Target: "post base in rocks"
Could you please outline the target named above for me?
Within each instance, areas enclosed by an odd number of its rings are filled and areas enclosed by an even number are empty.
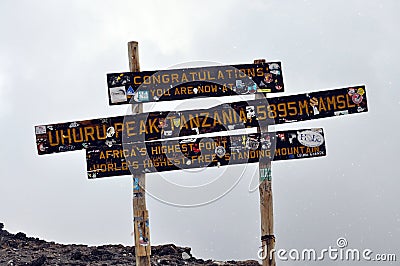
[[[136,266],[147,266],[151,265],[150,262],[150,257],[148,256],[136,256]]]

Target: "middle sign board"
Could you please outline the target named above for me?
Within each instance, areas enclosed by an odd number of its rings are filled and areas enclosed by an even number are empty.
[[[207,133],[278,124],[366,112],[368,111],[365,86],[355,86],[353,87],[337,89],[280,97],[225,104],[208,109],[167,112],[156,112],[72,122],[37,126],[35,128],[37,147],[39,154],[45,154],[84,149],[90,146],[110,146],[117,144],[163,139]]]

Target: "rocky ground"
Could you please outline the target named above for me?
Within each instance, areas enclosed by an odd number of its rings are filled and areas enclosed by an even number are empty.
[[[0,222],[0,266],[39,266],[43,265],[62,266],[87,266],[91,265],[96,266],[119,265],[123,266],[128,265],[135,265],[134,259],[135,255],[134,247],[119,245],[108,245],[95,247],[91,247],[84,245],[64,245],[51,242],[47,242],[38,238],[28,237],[23,233],[12,234],[4,230],[4,225]],[[261,265],[256,261],[244,261],[240,262],[234,261],[221,262],[210,260],[195,259],[191,254],[191,248],[185,247],[178,247],[172,244],[152,247],[151,265],[201,265],[216,266],[227,265],[256,266]]]

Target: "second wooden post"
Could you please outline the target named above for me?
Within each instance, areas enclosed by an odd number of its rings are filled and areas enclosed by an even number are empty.
[[[150,266],[150,261],[151,249],[150,238],[149,221],[148,212],[146,206],[145,174],[134,174],[133,177],[133,216],[134,230],[135,248],[136,266]],[[138,42],[133,41],[128,43],[129,68],[131,72],[136,72],[140,71],[138,47]],[[132,113],[138,114],[143,112],[143,103],[132,104]]]

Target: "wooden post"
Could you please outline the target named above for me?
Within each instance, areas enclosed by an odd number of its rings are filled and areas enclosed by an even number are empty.
[[[133,182],[133,216],[134,230],[135,248],[136,266],[150,266],[150,260],[151,250],[150,237],[148,212],[146,207],[145,180],[145,174],[136,174],[132,176]],[[133,41],[128,43],[129,68],[131,72],[140,71],[138,47],[138,42]],[[137,114],[143,112],[143,103],[132,104],[132,113]]]
[[[260,159],[259,166],[259,186],[260,202],[261,224],[261,238],[263,254],[265,258],[262,262],[262,266],[276,266],[275,257],[270,258],[271,250],[275,248],[275,238],[273,228],[273,207],[272,186],[272,182],[271,161],[266,162]],[[259,133],[262,132],[268,132],[268,125],[262,125],[257,129]],[[265,63],[265,59],[254,60],[254,64],[261,63]],[[260,99],[264,98],[262,94],[256,94],[256,99]]]

